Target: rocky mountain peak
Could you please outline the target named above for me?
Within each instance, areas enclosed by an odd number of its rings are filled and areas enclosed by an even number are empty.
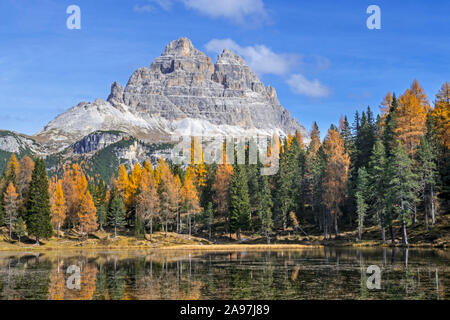
[[[111,85],[111,91],[109,96],[108,97],[107,101],[114,105],[117,104],[123,103],[124,88],[116,81]]]
[[[224,49],[222,53],[222,54],[219,55],[217,60],[216,65],[223,64],[239,65],[242,66],[246,65],[245,61],[242,59],[243,58],[231,50],[229,49]]]
[[[186,38],[179,38],[179,39],[171,41],[165,48],[165,49],[162,55],[164,56],[168,55],[177,56],[191,56],[199,53],[199,51],[195,49],[190,39]]]
[[[188,38],[180,38],[169,43],[162,54],[154,60],[150,66],[140,68],[132,74],[125,88],[117,82],[113,83],[107,101],[97,101],[93,103],[81,103],[55,118],[40,132],[35,137],[52,148],[58,150],[75,142],[93,132],[100,131],[120,130],[144,141],[154,142],[171,141],[171,135],[200,135],[204,136],[225,135],[243,135],[256,133],[269,136],[273,134],[284,135],[300,130],[307,140],[308,134],[298,121],[290,116],[289,112],[279,102],[274,87],[266,87],[240,56],[228,49],[223,50],[214,65],[208,56],[194,47]]]

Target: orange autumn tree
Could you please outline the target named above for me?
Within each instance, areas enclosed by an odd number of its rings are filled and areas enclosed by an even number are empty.
[[[79,213],[82,201],[87,191],[87,187],[88,183],[86,178],[79,165],[74,163],[71,167],[65,165],[62,181],[62,186],[67,208],[67,217],[68,221],[72,224],[72,228],[78,224]]]
[[[436,95],[436,99],[434,103],[434,107],[430,114],[431,118],[433,119],[434,125],[434,129],[442,148],[448,150],[450,149],[450,83],[446,81],[442,86],[440,90]]]
[[[141,181],[142,175],[142,171],[143,171],[138,162],[134,166],[132,171],[130,175],[129,184],[129,195],[130,199],[128,199],[129,203],[129,205],[132,205],[139,186]]]
[[[18,192],[22,198],[25,203],[28,197],[29,186],[31,181],[33,169],[34,169],[34,162],[30,157],[26,156],[25,156],[20,160],[19,164],[18,177],[17,181],[18,185],[17,186]]]
[[[57,227],[57,231],[58,239],[60,236],[60,226],[64,223],[66,216],[66,212],[67,208],[62,186],[60,181],[58,181],[54,190],[51,195],[51,210],[52,216],[51,220],[52,224]]]
[[[15,187],[12,182],[9,182],[8,186],[3,196],[4,201],[5,221],[8,226],[9,230],[9,238],[12,239],[12,229],[15,224],[18,214],[19,202],[18,198],[19,196],[17,192]]]
[[[88,234],[97,230],[98,226],[97,223],[96,208],[93,201],[92,197],[89,191],[86,191],[82,199],[79,214],[80,229],[81,233],[86,233],[86,239],[88,238]]]
[[[394,129],[395,138],[400,141],[407,150],[409,155],[413,155],[420,141],[420,137],[424,135],[426,131],[426,123],[427,113],[429,109],[429,105],[425,95],[419,84],[415,81],[410,89],[407,89],[405,93],[398,98],[398,106],[395,112],[396,120],[396,126]]]
[[[213,201],[216,203],[217,209],[218,214],[222,217],[228,220],[229,196],[229,191],[232,177],[233,173],[233,166],[225,161],[224,160],[224,164],[218,165],[215,177],[212,188],[214,195]]]
[[[142,173],[141,182],[139,188],[138,194],[136,198],[136,207],[137,213],[141,218],[150,228],[150,241],[152,241],[153,229],[153,223],[154,219],[158,217],[159,213],[159,200],[156,183],[152,173],[145,169]]]
[[[199,197],[196,188],[194,184],[193,176],[191,174],[187,174],[185,178],[181,193],[183,204],[183,206],[188,218],[189,238],[191,238],[192,228],[192,220],[191,216],[196,214],[200,212],[201,208],[200,209]]]
[[[391,107],[393,102],[393,95],[389,92],[388,92],[381,103],[380,109],[381,113],[380,117],[380,121],[378,125],[379,127],[380,135],[383,135],[384,130],[386,125],[386,121],[389,113],[391,111]]]
[[[299,130],[296,130],[295,134],[295,138],[301,150],[305,149],[304,139],[303,136]]]
[[[118,177],[116,183],[117,191],[118,193],[122,198],[126,206],[128,207],[131,194],[131,184],[128,173],[124,164],[122,164],[119,168]]]
[[[177,201],[176,196],[177,193],[175,179],[171,171],[169,166],[166,161],[161,157],[155,170],[155,178],[159,180],[158,192],[160,199],[160,216],[161,222],[164,228],[166,237],[168,236],[168,226],[172,221],[176,214],[176,205],[175,201]]]
[[[339,133],[336,129],[333,128],[328,131],[328,134],[323,143],[323,148],[326,159],[326,163],[325,174],[323,180],[323,197],[325,205],[329,213],[334,218],[335,237],[339,234],[337,220],[342,213],[340,208],[345,198],[345,192],[350,162],[350,157],[346,152],[345,154],[344,142]],[[329,224],[325,223],[325,228],[327,228]]]

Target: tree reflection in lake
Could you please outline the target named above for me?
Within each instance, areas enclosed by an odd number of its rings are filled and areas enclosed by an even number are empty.
[[[158,251],[142,252],[124,251],[108,252],[92,251],[33,253],[0,253],[0,299],[49,299],[53,300],[128,299],[407,299],[449,299],[449,268],[450,252],[442,250],[417,250],[393,248],[367,249],[345,248],[318,248],[320,249],[218,252],[180,251]],[[366,273],[369,265],[377,265],[381,270],[381,290],[372,290],[367,287],[367,280],[371,273]],[[67,285],[73,280],[67,271],[70,266],[78,266],[80,273],[79,289]]]

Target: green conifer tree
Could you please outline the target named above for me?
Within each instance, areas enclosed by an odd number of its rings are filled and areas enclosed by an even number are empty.
[[[117,237],[117,228],[125,225],[126,223],[126,218],[125,220],[126,213],[123,201],[121,197],[119,196],[115,196],[111,202],[110,208],[108,214],[108,222],[109,226],[114,227],[114,237]]]
[[[248,183],[244,165],[235,165],[230,188],[230,203],[229,207],[230,221],[230,232],[236,232],[237,237],[240,241],[240,234],[242,230],[247,230],[250,225],[250,203],[248,191]]]
[[[49,189],[48,177],[47,176],[45,162],[43,159],[36,159],[29,191],[29,197],[26,206],[26,216],[25,216],[28,234],[36,238],[36,244],[39,244],[39,238],[48,238],[52,235],[51,217]]]
[[[414,206],[417,199],[414,190],[418,189],[416,177],[412,170],[412,162],[408,155],[406,150],[398,140],[395,149],[393,150],[388,162],[387,173],[387,186],[385,195],[387,202],[388,211],[401,221],[402,225],[402,242],[404,245],[408,245],[407,231],[406,227],[410,224]]]

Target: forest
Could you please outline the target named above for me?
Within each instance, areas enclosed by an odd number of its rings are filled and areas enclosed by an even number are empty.
[[[300,132],[282,138],[274,136],[276,148],[271,147],[263,151],[279,157],[279,170],[274,176],[260,175],[263,164],[240,164],[228,162],[225,156],[221,164],[191,163],[185,166],[174,164],[161,158],[157,163],[136,163],[131,169],[122,164],[116,174],[109,182],[88,176],[78,163],[67,163],[59,176],[48,176],[45,160],[26,156],[19,159],[13,153],[0,181],[0,227],[6,230],[10,241],[32,239],[38,244],[43,239],[63,237],[66,232],[76,230],[83,241],[99,230],[110,232],[113,238],[130,231],[138,238],[152,241],[154,232],[182,234],[189,238],[194,235],[212,240],[229,238],[243,242],[248,238],[258,237],[268,243],[273,243],[277,236],[292,232],[307,236],[312,233],[331,241],[339,239],[342,229],[356,231],[358,241],[364,240],[365,231],[369,227],[377,227],[382,244],[397,242],[393,224],[400,225],[400,245],[408,245],[408,230],[413,225],[419,225],[427,232],[431,231],[438,220],[450,213],[450,82],[445,82],[431,103],[417,80],[402,95],[388,92],[381,103],[379,115],[375,116],[369,106],[363,113],[356,112],[351,124],[346,116],[342,116],[338,124],[330,126],[322,142],[318,126],[315,122],[310,133],[311,141],[306,145]],[[200,151],[193,147],[193,153]]]

